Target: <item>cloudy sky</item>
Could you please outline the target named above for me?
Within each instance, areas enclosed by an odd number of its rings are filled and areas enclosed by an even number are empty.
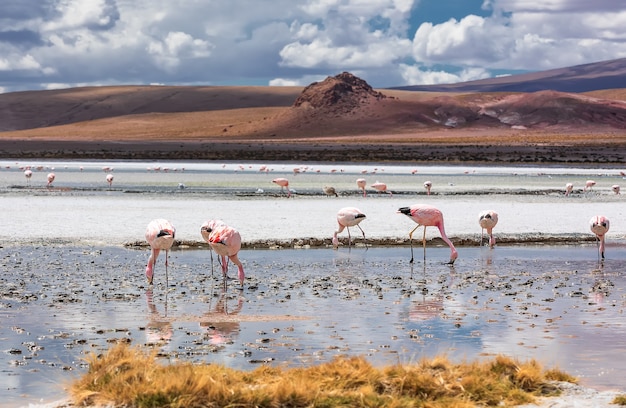
[[[306,85],[344,71],[352,72],[377,88],[405,85],[451,83],[509,74],[550,69],[626,57],[626,2],[618,0],[238,0],[0,0],[0,92],[62,88],[89,85],[145,84],[188,85]]]

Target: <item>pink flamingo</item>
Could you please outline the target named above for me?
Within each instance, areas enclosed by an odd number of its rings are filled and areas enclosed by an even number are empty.
[[[147,241],[151,248],[151,254],[148,261],[146,269],[146,276],[149,284],[151,285],[153,281],[154,268],[159,254],[161,250],[165,250],[166,283],[167,286],[168,282],[168,257],[169,251],[174,242],[176,229],[170,222],[164,219],[155,219],[148,224],[145,235]]]
[[[432,183],[431,181],[425,181],[424,183],[424,187],[427,191],[427,195],[430,195],[431,191]]]
[[[573,189],[573,183],[567,183],[565,187],[565,196],[568,196],[572,193]]]
[[[493,248],[495,245],[496,240],[495,239],[492,231],[498,222],[498,215],[495,211],[491,210],[487,210],[479,213],[479,224],[481,227],[481,246],[483,241],[483,235],[485,228],[490,237],[489,242],[490,247]]]
[[[228,263],[227,256],[238,268],[238,277],[241,285],[243,286],[245,275],[243,265],[238,258],[238,253],[241,248],[241,237],[239,232],[235,229],[218,220],[210,220],[201,225],[201,234],[204,240],[210,245],[211,249],[215,251],[217,255],[221,257],[221,265],[224,278],[226,278],[228,270]]]
[[[592,190],[592,189],[596,184],[597,183],[593,180],[587,180],[583,189],[583,191]]]
[[[109,185],[110,188],[112,185],[113,180],[114,178],[112,174],[107,174],[106,179],[106,180]]]
[[[613,192],[617,195],[620,195],[620,186],[616,184],[611,187]]]
[[[288,199],[291,195],[291,193],[289,189],[289,183],[288,179],[284,178],[275,178],[272,182],[280,186],[281,186],[281,192],[286,188],[288,194],[287,197]]]
[[[53,173],[49,173],[47,176],[47,187],[51,187],[52,185],[52,183],[55,179],[55,174]]]
[[[365,240],[365,234],[361,227],[358,224],[366,218],[366,215],[362,213],[359,209],[352,207],[346,207],[339,210],[337,214],[338,230],[334,232],[332,241],[334,249],[337,249],[339,243],[337,235],[345,229],[343,228],[347,229],[348,235],[348,245],[352,244],[351,243],[351,239],[349,227],[357,226],[361,231]]]
[[[610,223],[607,217],[601,216],[593,216],[589,222],[591,231],[595,234],[598,246],[600,256],[603,260],[605,257],[604,253],[605,247],[605,234],[609,231]]]
[[[356,183],[359,189],[363,191],[363,197],[366,197],[366,181],[364,178],[360,178],[356,180]]]
[[[209,220],[202,224],[200,232],[205,242],[209,243],[210,238],[210,234],[211,234],[213,230],[217,229],[218,226],[222,226],[227,225],[223,221],[219,220]],[[211,253],[211,276],[213,276],[213,261],[212,250]],[[209,245],[210,249],[213,248]]]
[[[426,259],[426,227],[431,226],[436,226],[439,230],[442,238],[450,248],[451,254],[448,264],[453,264],[458,257],[458,253],[453,244],[448,238],[445,233],[443,216],[441,211],[433,206],[421,204],[417,204],[409,207],[401,207],[397,212],[407,215],[409,217],[418,224],[414,229],[410,231],[409,235],[411,247],[411,258],[410,263],[414,262],[412,239],[413,234],[418,227],[423,226],[424,228],[423,240],[424,256],[424,262]]]
[[[30,181],[32,176],[32,171],[30,169],[26,169],[24,172],[24,176],[26,177],[27,183],[29,185],[30,185]]]
[[[391,197],[392,195],[393,194],[389,191],[387,191],[387,186],[385,183],[379,182],[377,181],[376,183],[372,184],[372,187],[378,191],[379,193],[381,192],[385,192],[390,194]]]

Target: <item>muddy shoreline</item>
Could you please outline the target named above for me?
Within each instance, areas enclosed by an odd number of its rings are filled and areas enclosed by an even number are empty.
[[[107,141],[0,140],[0,159],[71,159],[94,160],[176,160],[199,161],[209,160],[230,161],[267,161],[382,162],[444,164],[483,164],[487,165],[520,164],[595,166],[623,166],[626,146],[618,145],[521,145],[469,144],[465,145],[408,143],[306,142],[271,142],[254,140],[230,142],[188,141],[123,142]]]
[[[588,243],[594,243],[596,238],[588,234],[543,234],[539,235],[527,234],[522,235],[514,234],[499,234],[498,239],[498,245],[534,245],[538,244],[553,245],[579,245],[583,242]],[[259,240],[242,242],[242,249],[296,249],[321,248],[332,248],[331,238],[323,239],[310,237],[308,238],[280,239]],[[409,246],[409,240],[390,237],[385,238],[368,238],[365,243],[361,238],[354,239],[352,245],[356,247],[396,247],[400,245]],[[175,240],[172,248],[187,249],[209,249],[208,244],[200,241],[186,240]],[[479,245],[474,236],[470,237],[452,237],[456,247],[474,247]],[[150,246],[143,240],[126,242],[123,246],[130,249],[146,250]],[[446,247],[445,243],[439,236],[427,240],[427,246]],[[340,245],[347,247],[348,243],[347,237],[339,238]],[[414,239],[414,245],[421,246],[421,239]]]

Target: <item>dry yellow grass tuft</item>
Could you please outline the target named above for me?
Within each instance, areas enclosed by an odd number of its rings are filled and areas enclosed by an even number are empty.
[[[240,371],[218,365],[160,364],[153,354],[122,344],[115,346],[102,356],[89,356],[90,370],[71,385],[71,395],[74,405],[106,405],[136,407],[221,407],[226,406],[249,407],[440,407],[511,406],[532,402],[537,395],[556,395],[557,389],[548,385],[551,380],[576,382],[574,378],[557,370],[544,371],[535,360],[523,363],[500,355],[489,361],[454,364],[445,358],[438,357],[415,364],[375,368],[362,357],[339,357],[331,362],[304,368],[260,367],[252,371]]]

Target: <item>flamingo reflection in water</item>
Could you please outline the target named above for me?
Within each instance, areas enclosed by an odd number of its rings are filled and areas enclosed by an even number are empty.
[[[240,332],[240,323],[237,315],[242,310],[244,298],[240,295],[233,297],[228,295],[225,285],[222,290],[214,307],[209,304],[210,311],[204,314],[199,323],[200,327],[206,329],[206,333],[202,336],[207,339],[210,344],[216,346],[220,346],[233,343],[233,338]],[[235,306],[231,309],[228,302],[236,299]]]
[[[166,346],[171,340],[173,336],[173,327],[172,323],[167,316],[167,292],[165,292],[164,310],[163,314],[159,313],[157,308],[154,302],[153,291],[150,289],[146,291],[146,300],[149,312],[150,312],[149,322],[147,324],[145,329],[146,333],[146,338],[147,344],[152,344],[162,346]]]

